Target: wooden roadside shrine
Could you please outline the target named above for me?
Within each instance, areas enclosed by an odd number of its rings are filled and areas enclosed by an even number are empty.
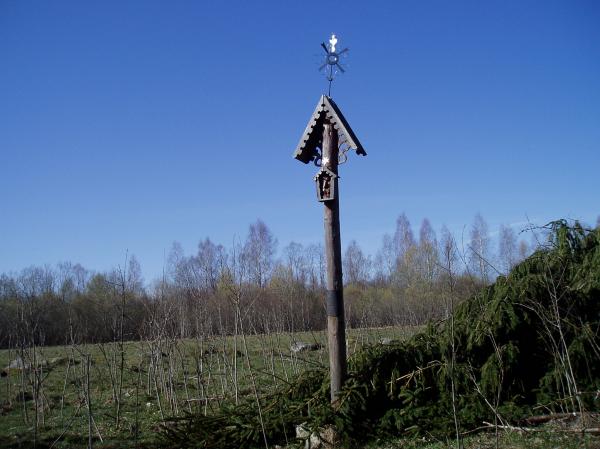
[[[314,178],[317,191],[317,199],[324,204],[324,223],[327,270],[326,284],[327,292],[326,301],[331,387],[331,401],[335,404],[347,372],[345,326],[343,292],[342,265],[339,208],[338,164],[346,160],[346,152],[353,150],[360,155],[367,156],[365,151],[338,107],[329,96],[322,95],[294,153],[294,157],[304,163],[314,162],[320,169]]]

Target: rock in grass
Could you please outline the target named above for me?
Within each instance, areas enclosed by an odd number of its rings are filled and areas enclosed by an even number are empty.
[[[305,422],[296,426],[296,438],[299,439],[305,440],[309,438],[311,432],[306,428],[307,423]]]
[[[324,428],[320,428],[318,432],[312,432],[306,427],[307,423],[306,422],[296,426],[296,438],[305,441],[305,449],[329,449],[339,447],[340,439],[338,434],[332,426],[328,426]]]
[[[321,349],[322,346],[320,344],[316,343],[294,342],[290,345],[290,350],[294,353],[298,353],[302,352],[313,351]]]
[[[31,369],[31,363],[22,360],[21,357],[17,357],[17,358],[11,361],[8,366],[5,367],[4,371],[9,372],[7,371],[14,370],[27,370]],[[46,367],[48,364],[47,360],[38,360],[36,367]]]
[[[17,358],[11,361],[5,369],[6,371],[13,369],[19,370],[28,369],[30,368],[30,364],[25,362],[20,358],[22,357],[17,357]]]
[[[317,449],[321,448],[321,441],[318,434],[316,432],[312,432],[306,427],[307,423],[302,423],[296,427],[296,438],[305,441],[305,449]]]
[[[53,366],[63,366],[68,364],[69,362],[69,358],[62,356],[57,356],[59,357],[54,357],[49,360],[50,365]]]
[[[379,341],[381,345],[390,345],[397,342],[398,341],[388,337],[383,337],[385,338],[381,338]]]

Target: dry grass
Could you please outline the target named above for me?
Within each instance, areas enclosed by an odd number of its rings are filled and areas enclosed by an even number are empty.
[[[282,383],[289,382],[293,375],[312,367],[327,365],[326,337],[323,332],[309,333],[254,335],[242,338],[216,336],[197,340],[178,340],[170,339],[124,343],[123,381],[120,389],[120,344],[41,347],[35,349],[35,364],[32,350],[23,352],[24,368],[18,367],[5,370],[7,376],[0,378],[0,448],[33,446],[63,448],[86,446],[88,436],[88,418],[85,383],[86,356],[90,356],[90,400],[94,425],[93,432],[94,446],[98,448],[119,447],[142,447],[152,441],[163,418],[188,412],[208,413],[221,402],[236,400],[253,393],[249,376],[254,376],[260,395]],[[348,331],[348,346],[350,355],[366,344],[377,343],[383,338],[405,338],[413,329],[389,328]],[[290,344],[295,341],[321,344],[324,349],[296,354],[290,351]],[[0,368],[6,367],[19,358],[19,351],[1,350],[0,355]],[[120,400],[119,422],[117,427],[117,404]],[[36,388],[38,396],[36,418],[36,403],[33,399]]]

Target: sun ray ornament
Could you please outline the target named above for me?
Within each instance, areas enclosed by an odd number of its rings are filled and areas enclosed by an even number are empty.
[[[338,40],[335,34],[332,34],[329,43],[329,48],[324,42],[320,44],[326,54],[324,62],[320,67],[318,71],[325,71],[326,76],[329,83],[328,96],[331,97],[331,86],[335,76],[338,72],[345,73],[345,69],[340,62],[340,57],[348,52],[350,48],[345,48],[340,51],[336,51],[336,47]]]

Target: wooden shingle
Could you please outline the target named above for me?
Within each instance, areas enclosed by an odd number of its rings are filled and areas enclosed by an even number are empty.
[[[319,154],[318,149],[322,146],[323,125],[326,123],[331,123],[338,132],[339,142],[340,145],[345,144],[360,155],[366,156],[366,152],[356,136],[339,108],[329,96],[322,95],[294,152],[294,157],[304,163],[308,163],[314,160]]]

